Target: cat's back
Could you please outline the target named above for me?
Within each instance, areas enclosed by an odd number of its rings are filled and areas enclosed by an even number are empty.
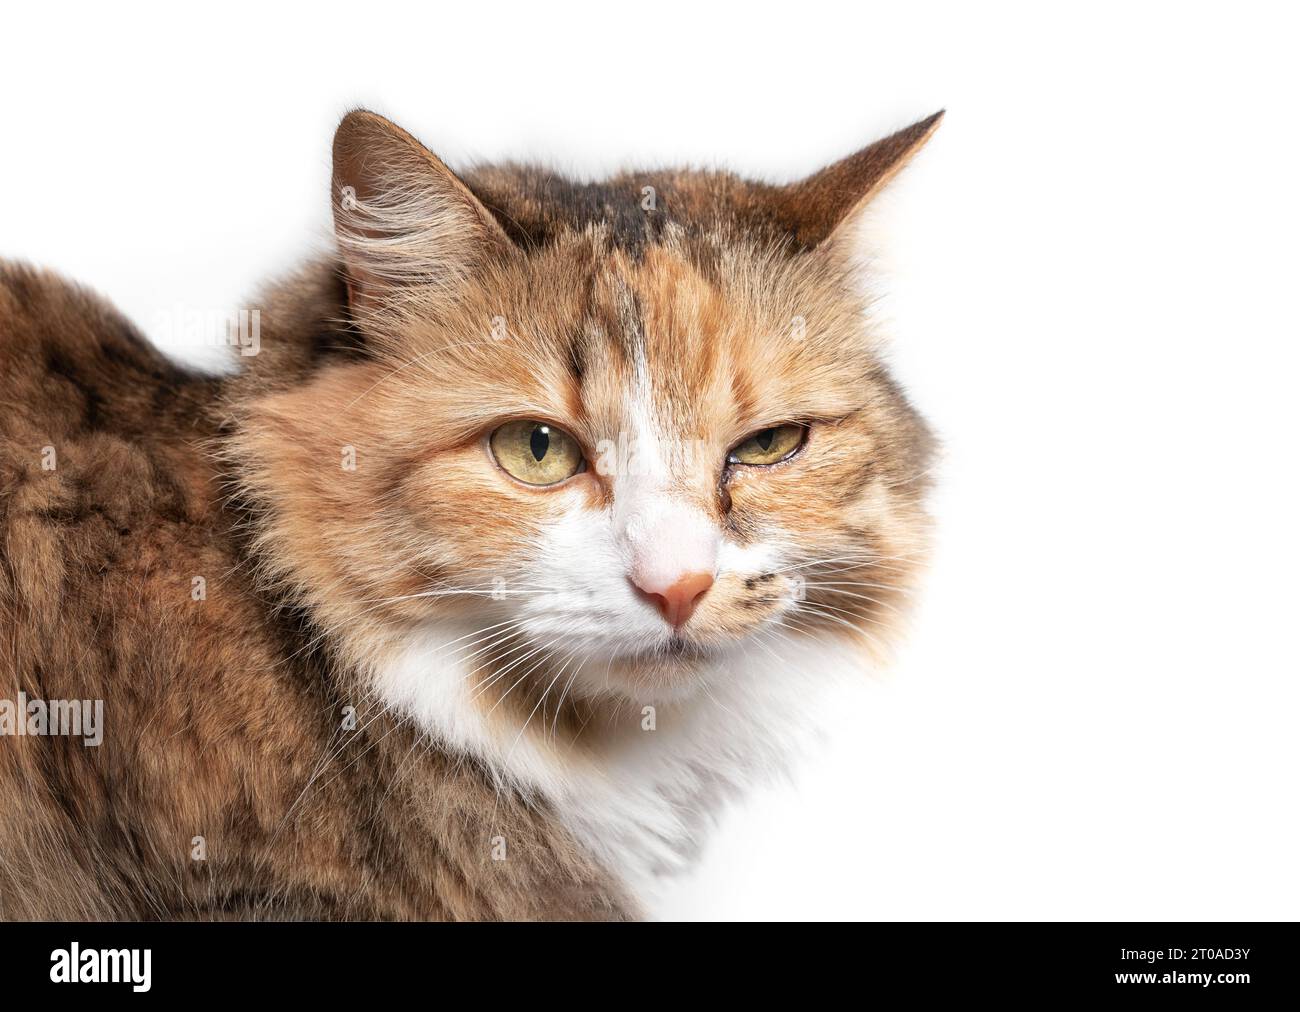
[[[146,724],[130,700],[163,698],[160,688],[174,679],[175,639],[163,634],[161,600],[184,600],[184,580],[202,554],[201,518],[209,480],[201,456],[188,442],[201,433],[206,381],[170,363],[104,300],[47,272],[0,261],[0,643],[0,700],[99,700],[110,710],[113,740],[144,743],[150,726],[162,723],[156,707]],[[133,784],[129,750],[63,745],[63,738],[26,736],[0,739],[0,801],[10,816],[0,825],[0,916],[103,917],[122,909],[106,900],[116,875],[59,857],[76,851],[77,833],[101,824],[124,803],[97,784]]]
[[[191,428],[200,421],[196,408],[213,383],[167,360],[105,299],[48,271],[0,260],[0,388],[5,404],[0,420],[5,437],[16,438],[26,426],[64,438],[83,438],[92,433],[114,433],[126,438],[155,435],[167,425]]]
[[[176,667],[159,659],[177,656],[172,642],[160,633],[166,616],[181,630],[177,604],[190,599],[193,575],[225,571],[232,564],[216,522],[220,512],[218,478],[204,446],[215,435],[208,408],[217,382],[172,364],[105,300],[48,272],[0,261],[0,624],[10,637],[0,667],[0,699],[40,673],[50,686],[66,678],[68,691],[102,693],[111,682],[127,678],[140,686]],[[208,625],[225,613],[211,609]]]
[[[57,594],[68,577],[103,579],[117,560],[156,558],[168,550],[163,543],[170,529],[194,525],[209,509],[213,475],[198,446],[211,434],[204,404],[213,395],[213,382],[172,364],[106,301],[47,272],[0,261],[0,554],[7,566],[10,596],[33,608],[57,607],[65,620],[72,618]]]

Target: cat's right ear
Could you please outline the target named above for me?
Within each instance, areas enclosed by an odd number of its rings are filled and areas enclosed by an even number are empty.
[[[362,314],[382,308],[412,286],[451,288],[489,258],[510,248],[510,241],[487,209],[446,165],[412,136],[382,116],[359,109],[346,115],[336,131],[333,146],[332,204],[336,237],[346,276],[349,301],[353,312]]]
[[[776,193],[777,214],[803,246],[831,245],[850,238],[865,209],[874,198],[925,145],[939,127],[944,115],[942,110],[836,162],[800,181],[778,189]]]

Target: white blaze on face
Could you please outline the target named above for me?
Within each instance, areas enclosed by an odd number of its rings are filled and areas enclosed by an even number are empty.
[[[633,452],[624,471],[614,481],[615,527],[627,559],[628,577],[643,593],[662,596],[689,579],[697,579],[705,590],[715,576],[722,539],[718,525],[697,506],[673,491],[674,478],[689,477],[688,470],[703,463],[693,458],[692,445],[681,433],[666,432],[658,420],[649,371],[644,359],[638,360],[627,402]]]
[[[620,525],[620,533],[628,554],[628,577],[642,590],[650,594],[662,594],[694,573],[715,577],[721,538],[717,525],[695,507],[674,498],[664,490],[638,490],[638,494],[629,496],[628,512]]]

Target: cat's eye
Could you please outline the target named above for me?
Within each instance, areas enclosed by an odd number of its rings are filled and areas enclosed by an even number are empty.
[[[793,455],[803,443],[807,432],[806,426],[795,424],[786,424],[765,429],[753,434],[734,448],[728,455],[728,462],[761,466],[775,464]]]
[[[491,451],[498,464],[510,475],[527,484],[541,486],[554,485],[572,476],[582,469],[584,462],[583,454],[576,441],[564,431],[546,422],[525,420],[506,423],[495,430],[489,440]]]

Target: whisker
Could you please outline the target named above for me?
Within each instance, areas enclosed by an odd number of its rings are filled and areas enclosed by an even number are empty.
[[[860,599],[887,609],[892,612],[901,616],[903,613],[895,606],[888,602],[880,600],[871,596],[852,592],[836,588],[830,590],[830,594]],[[829,585],[816,585],[821,588]],[[811,589],[814,585],[808,585]]]
[[[579,652],[582,647],[578,647],[569,653],[551,681],[546,687],[537,703],[524,722],[506,755],[504,764],[508,767],[510,759],[532,718],[544,703],[551,689],[564,673],[568,665]]]
[[[818,616],[838,623],[854,632],[865,636],[876,646],[882,650],[886,649],[883,643],[869,631],[823,610],[823,606],[808,605],[806,610]],[[854,615],[849,612],[841,612],[845,614]],[[861,617],[854,614],[855,619]],[[834,610],[841,611],[839,608]]]
[[[557,636],[549,642],[533,651],[523,659],[539,654],[543,655],[529,668],[523,672],[497,700],[489,710],[489,714],[496,710],[509,694],[531,674],[547,661],[548,656],[545,652],[556,643],[560,642],[563,637]],[[499,680],[504,673],[503,671],[493,678],[493,682]],[[512,662],[512,667],[520,662]]]

